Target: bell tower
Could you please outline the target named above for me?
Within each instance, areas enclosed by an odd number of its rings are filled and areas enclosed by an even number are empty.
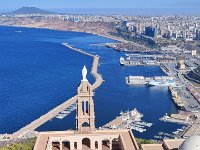
[[[82,78],[81,83],[78,88],[77,93],[77,98],[78,96],[77,102],[76,119],[76,128],[78,131],[79,132],[90,131],[94,131],[95,129],[95,120],[94,107],[93,98],[92,98],[94,94],[93,93],[91,84],[90,84],[86,78],[87,74],[87,70],[85,66],[84,66],[82,70],[82,74],[83,80]]]

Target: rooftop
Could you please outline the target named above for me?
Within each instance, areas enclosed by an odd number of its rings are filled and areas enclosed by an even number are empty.
[[[76,140],[77,141],[81,141],[86,138],[90,139],[92,143],[94,140],[102,143],[104,139],[107,139],[113,142],[113,138],[114,139],[118,138],[120,141],[122,145],[125,150],[135,150],[139,149],[134,137],[133,136],[132,131],[128,130],[95,130],[97,131],[93,131],[86,133],[80,133],[76,131],[58,131],[44,132],[40,132],[39,134],[35,145],[34,150],[44,150],[48,149],[48,145],[55,141],[60,142],[69,141],[73,140],[72,141]],[[105,149],[102,146],[103,150]]]
[[[164,149],[162,145],[163,144],[144,144],[140,147],[142,147],[142,150],[164,150]]]

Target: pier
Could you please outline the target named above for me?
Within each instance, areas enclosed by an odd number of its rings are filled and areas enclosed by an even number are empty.
[[[63,45],[70,49],[78,52],[88,56],[93,57],[93,64],[92,66],[91,73],[94,77],[95,78],[95,82],[92,86],[93,90],[94,90],[100,86],[102,84],[103,80],[101,75],[99,74],[97,68],[98,70],[99,56],[90,54],[91,53],[84,52],[83,50],[76,48],[75,48],[71,46],[67,43],[63,43]]]
[[[139,113],[136,108],[130,111],[129,110],[125,112],[120,112],[120,115],[118,116],[114,119],[108,123],[101,127],[99,128],[103,130],[106,129],[129,129],[134,130],[140,132],[144,132],[147,130],[144,128],[149,127],[153,126],[152,125],[152,123],[149,123],[142,121],[143,114]]]
[[[76,95],[71,98],[67,100],[66,101],[55,108],[51,110],[47,113],[43,115],[39,118],[33,121],[29,124],[22,128],[16,132],[12,134],[8,135],[7,136],[12,139],[16,139],[21,138],[24,136],[26,137],[27,132],[28,133],[33,133],[34,135],[34,130],[49,120],[53,118],[59,113],[63,111],[65,109],[69,107],[75,103],[77,99],[77,95]],[[88,56],[93,57],[93,63],[91,71],[91,73],[94,77],[95,78],[95,82],[92,86],[93,91],[94,90],[99,87],[102,83],[103,81],[102,77],[98,72],[98,68],[99,56],[93,55],[89,53],[83,51],[83,50],[75,48],[71,46],[66,43],[64,43],[62,44],[70,49],[78,52]]]

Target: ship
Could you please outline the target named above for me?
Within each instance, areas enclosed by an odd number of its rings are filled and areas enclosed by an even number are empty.
[[[120,59],[120,63],[121,65],[130,66],[158,66],[163,63],[163,64],[168,63],[166,64],[171,63],[175,63],[176,61],[176,59],[170,56],[166,55],[162,56],[164,55],[152,54],[148,55],[142,54],[125,54],[126,56],[126,58],[122,57]]]
[[[130,57],[129,57],[125,60],[122,56],[120,59],[120,64],[126,66],[146,66],[147,65],[152,66],[156,66],[160,64],[155,60],[151,60],[145,59],[144,60],[140,59],[134,59]]]
[[[126,66],[136,66],[142,64],[138,61],[136,61],[129,59],[131,58],[127,58],[126,61],[122,56],[120,59],[120,64]]]
[[[147,78],[142,76],[128,76],[130,77],[125,77],[126,81],[126,84],[131,85],[145,85],[149,82],[147,82]]]
[[[123,57],[120,57],[120,63],[121,65],[125,65],[125,61]]]
[[[172,77],[155,77],[149,81],[148,84],[150,86],[169,86],[167,87],[172,86],[172,87],[176,86],[176,85]]]

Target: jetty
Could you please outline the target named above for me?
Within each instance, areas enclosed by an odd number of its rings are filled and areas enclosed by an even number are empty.
[[[143,116],[144,115],[139,112],[138,112],[136,108],[130,111],[129,110],[125,112],[123,112],[121,111],[119,116],[118,116],[114,119],[108,123],[101,127],[100,128],[101,130],[108,129],[129,129],[134,130],[140,132],[144,132],[146,131],[145,127],[151,127],[152,125],[152,123],[148,123],[141,120],[141,119]]]
[[[55,108],[51,110],[47,113],[43,115],[39,118],[33,121],[29,124],[22,128],[16,132],[12,134],[8,135],[7,136],[11,139],[18,139],[22,138],[27,137],[26,135],[31,133],[35,135],[34,130],[49,120],[53,118],[58,114],[63,111],[67,108],[71,106],[75,103],[76,103],[77,97],[77,95],[76,95],[71,98],[67,100],[66,101]],[[94,76],[95,80],[94,84],[92,85],[92,89],[94,90],[98,88],[102,83],[103,81],[102,77],[98,72],[98,70],[99,56],[90,54],[91,53],[84,52],[83,50],[76,48],[75,48],[71,46],[66,43],[64,43],[62,44],[70,49],[78,52],[91,57],[93,58],[93,63],[91,71],[91,74]]]

